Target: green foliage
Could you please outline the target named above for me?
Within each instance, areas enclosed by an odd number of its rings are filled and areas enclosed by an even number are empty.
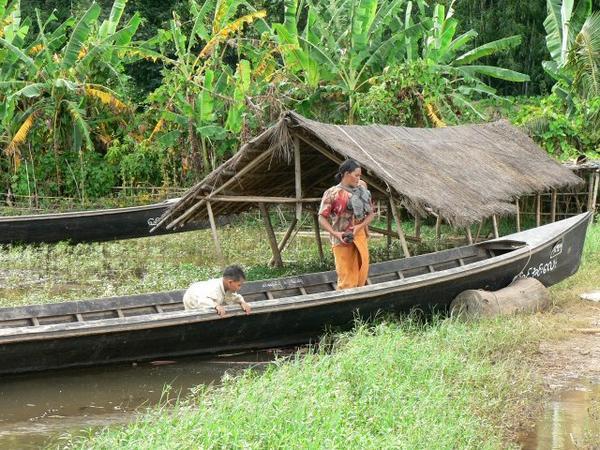
[[[548,15],[544,23],[547,32],[546,41],[552,60],[543,62],[543,66],[546,71],[556,82],[552,91],[563,100],[569,114],[581,114],[592,106],[587,104],[588,100],[592,101],[600,95],[600,16],[600,12],[592,13],[592,0],[580,0],[576,3],[572,0],[547,0]],[[598,127],[600,123],[600,117],[596,114],[586,114],[587,118],[595,122],[593,126]]]
[[[129,137],[125,137],[123,144],[118,140],[113,141],[106,155],[106,159],[111,165],[119,170],[119,175],[123,185],[137,186],[140,185],[148,185],[152,186],[158,180],[168,180],[168,176],[164,177],[165,173],[164,170],[168,165],[168,153],[163,151],[163,148],[143,142],[139,143]]]
[[[121,29],[117,30],[124,2],[116,0],[109,19],[99,24],[100,7],[94,2],[78,17],[71,17],[59,24],[53,13],[43,22],[40,11],[36,11],[37,36],[27,37],[26,33],[21,37],[5,28],[5,38],[0,38],[0,45],[11,67],[10,75],[1,80],[9,106],[4,108],[2,122],[6,126],[2,131],[2,142],[6,143],[4,153],[12,160],[17,180],[23,175],[19,169],[22,159],[21,148],[31,144],[37,149],[28,155],[32,168],[44,158],[41,153],[53,152],[55,186],[46,194],[76,196],[84,200],[88,194],[107,192],[104,187],[98,187],[98,180],[92,180],[88,190],[87,174],[94,175],[99,173],[85,166],[85,161],[99,160],[99,156],[85,157],[83,153],[96,151],[97,141],[109,141],[122,130],[123,119],[131,112],[112,87],[126,85],[121,62],[132,49],[131,40],[139,24],[139,19],[136,15]],[[73,160],[79,160],[79,170],[75,172],[72,165]],[[115,182],[106,171],[107,178],[102,184]],[[18,2],[14,2],[14,11],[18,10]]]
[[[511,70],[478,63],[480,59],[518,45],[520,41],[520,36],[512,36],[489,42],[469,50],[466,48],[478,33],[473,29],[455,37],[458,22],[451,7],[447,12],[442,4],[436,4],[431,17],[420,16],[419,32],[406,38],[404,62],[393,65],[381,75],[370,80],[373,85],[365,95],[359,95],[359,103],[362,109],[360,114],[363,121],[418,126],[444,126],[445,122],[458,123],[466,119],[485,118],[472,101],[482,95],[495,96],[495,90],[484,81],[488,76],[509,81],[528,81],[528,76]],[[407,7],[405,23],[410,24],[410,7]]]
[[[600,158],[600,131],[594,124],[588,120],[589,115],[600,115],[600,97],[588,102],[585,108],[580,104],[576,114],[567,114],[560,97],[554,94],[541,99],[528,99],[524,105],[518,107],[516,112],[510,115],[511,121],[517,125],[524,126],[529,132],[532,137],[552,155],[562,160],[573,159],[581,154],[585,154],[592,158]]]

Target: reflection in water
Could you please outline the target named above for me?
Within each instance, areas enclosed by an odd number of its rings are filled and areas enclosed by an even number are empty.
[[[588,384],[581,387],[561,392],[558,397],[548,404],[545,411],[532,432],[520,440],[523,450],[557,450],[596,449],[600,448],[600,384]]]
[[[76,432],[86,428],[128,423],[135,418],[136,413],[159,402],[186,396],[193,386],[218,382],[225,372],[237,372],[249,367],[259,369],[274,358],[272,351],[223,357],[216,356],[209,359],[190,358],[133,365],[125,365],[24,375],[0,378],[0,449],[38,448],[50,439],[55,439],[66,432]]]

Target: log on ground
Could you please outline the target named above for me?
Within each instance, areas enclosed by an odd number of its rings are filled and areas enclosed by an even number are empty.
[[[534,313],[547,310],[551,303],[548,290],[541,282],[533,278],[519,279],[508,286],[497,291],[475,290],[467,290],[458,295],[450,305],[450,312],[452,316],[467,318],[491,317],[501,315],[510,315],[520,313]]]

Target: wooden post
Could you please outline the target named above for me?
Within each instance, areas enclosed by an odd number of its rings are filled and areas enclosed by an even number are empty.
[[[388,200],[386,219],[387,225],[387,231],[388,233],[386,237],[387,241],[387,250],[388,258],[390,257],[392,242],[392,223],[393,217],[391,209],[391,205]]]
[[[415,237],[418,239],[420,239],[421,229],[421,219],[419,215],[415,215]]]
[[[436,218],[436,222],[435,229],[436,240],[439,240],[441,236],[441,223],[442,219],[438,212],[438,214]]]
[[[592,171],[589,175],[588,180],[588,194],[587,211],[592,211],[594,205],[592,205],[593,193],[593,192],[595,181],[594,173]]]
[[[294,148],[294,160],[295,182],[295,191],[297,203],[296,204],[296,219],[301,221],[302,209],[302,204],[301,200],[302,198],[301,175],[301,164],[299,144],[299,139],[295,136],[293,140]]]
[[[210,224],[212,237],[215,246],[216,254],[220,264],[224,268],[226,264],[225,260],[220,244],[217,231],[216,225],[213,214],[211,204],[210,202],[206,202],[206,205]]]
[[[556,221],[556,217],[557,197],[557,190],[553,188],[552,193],[552,197],[551,204],[552,202],[551,211],[551,222],[555,222]]]
[[[541,197],[540,193],[537,193],[536,196],[536,227],[539,227],[541,224]]]
[[[590,210],[594,211],[596,206],[597,200],[598,191],[600,186],[600,172],[597,172],[593,175],[595,175],[595,179],[594,188],[592,199],[592,209]]]
[[[324,260],[324,255],[322,242],[320,233],[319,218],[318,214],[317,213],[313,213],[313,225],[315,234],[315,238],[317,243],[319,254],[320,261],[323,262]]]
[[[498,229],[497,216],[494,214],[492,217],[493,228],[494,236],[496,239],[499,238],[499,233]]]
[[[275,267],[283,267],[283,263],[276,239],[269,216],[268,209],[265,203],[259,203],[259,207],[262,214],[268,239],[270,244],[273,255],[273,259]]]
[[[516,210],[516,226],[517,232],[520,232],[521,230],[520,209],[520,201],[518,197],[515,202]]]
[[[282,253],[290,237],[298,222],[298,220],[294,217],[291,222],[283,238],[278,247],[280,253]],[[274,263],[274,258],[273,256],[269,262],[269,264],[271,267]]]
[[[404,257],[410,257],[410,253],[407,244],[405,236],[403,231],[401,222],[400,213],[397,208],[392,197],[389,199],[393,215],[396,223],[398,236],[400,240],[403,251]]]
[[[471,245],[473,244],[473,240],[471,230],[470,225],[466,227],[466,233],[468,244]]]
[[[481,220],[479,223],[478,229],[474,240],[474,243],[477,243],[479,239],[481,232],[484,220]]]

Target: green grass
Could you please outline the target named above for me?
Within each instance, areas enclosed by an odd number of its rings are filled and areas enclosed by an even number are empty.
[[[526,402],[539,397],[538,385],[532,382],[529,372],[520,364],[548,332],[541,324],[523,318],[467,324],[437,319],[428,325],[409,318],[399,322],[386,322],[370,327],[361,324],[351,333],[336,336],[333,346],[288,361],[281,360],[261,374],[248,371],[240,377],[226,379],[220,388],[200,388],[197,394],[172,408],[152,410],[129,427],[111,429],[70,443],[73,448],[181,449],[192,448],[403,448],[407,449],[504,448],[505,426],[514,422]]]

